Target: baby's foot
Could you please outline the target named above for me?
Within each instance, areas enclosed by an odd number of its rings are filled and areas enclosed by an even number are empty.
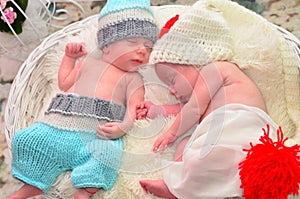
[[[24,184],[18,191],[12,194],[8,197],[6,198],[9,199],[25,199],[35,196],[41,195],[43,194],[42,190],[41,190],[38,188],[28,184]]]
[[[91,196],[95,194],[96,194],[99,189],[100,188],[81,188],[77,190],[74,195],[74,199],[90,199]]]
[[[6,198],[8,199],[27,199],[25,198],[20,196],[16,193],[12,194],[11,195]]]
[[[90,199],[89,193],[88,195],[86,192],[80,190],[76,192],[75,191],[74,198],[75,199]]]
[[[169,190],[167,186],[163,180],[139,180],[140,184],[146,193],[150,193],[156,196],[169,199],[177,199]]]

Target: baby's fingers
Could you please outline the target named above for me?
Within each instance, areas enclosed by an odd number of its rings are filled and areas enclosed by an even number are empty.
[[[95,135],[99,138],[102,139],[107,140],[111,139],[110,136],[112,135],[104,132],[99,132]]]
[[[140,120],[141,119],[145,119],[147,114],[147,111],[145,110],[141,110],[137,111],[136,115],[136,119]]]
[[[112,139],[112,135],[111,132],[107,131],[106,131],[105,127],[100,127],[100,125],[97,129],[98,133],[95,135],[99,138],[104,139],[109,140],[107,139]]]
[[[87,51],[85,49],[85,45],[82,41],[82,43],[78,43],[72,42],[66,45],[65,51],[66,55],[73,58],[77,58],[87,54]]]
[[[144,112],[146,110],[142,109],[136,109],[136,114],[139,114]]]
[[[136,109],[144,109],[145,107],[145,106],[144,102],[142,102],[136,105]]]
[[[82,42],[80,46],[80,49],[79,50],[83,56],[84,55],[88,53],[87,52],[85,48],[85,43]]]
[[[167,142],[165,142],[165,141],[161,136],[160,139],[159,137],[155,143],[154,142],[153,148],[153,152],[156,152],[154,153],[158,152],[162,153],[163,151],[167,146]]]

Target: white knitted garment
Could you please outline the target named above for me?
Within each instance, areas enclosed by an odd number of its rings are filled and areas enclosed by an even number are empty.
[[[179,16],[179,20],[171,27],[169,32],[163,36],[155,45],[150,57],[150,63],[154,64],[160,62],[165,62],[179,64],[184,64],[200,66],[214,61],[223,60],[229,60],[232,56],[233,43],[231,34],[230,33],[230,29],[221,12],[219,12],[216,8],[211,6],[204,1],[198,1],[191,7],[190,11]]]

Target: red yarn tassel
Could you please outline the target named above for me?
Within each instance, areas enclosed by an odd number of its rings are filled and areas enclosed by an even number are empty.
[[[269,136],[270,129],[270,125],[267,123],[267,129],[263,129],[264,135],[260,137],[260,143],[254,145],[250,143],[251,149],[244,149],[247,153],[246,159],[239,164],[241,184],[241,186],[244,190],[243,196],[247,199],[287,199],[289,194],[297,196],[298,195],[300,179],[300,145],[296,144],[294,146],[288,147],[284,145],[285,141],[289,138],[285,138],[280,126],[277,132],[277,141],[273,141]]]
[[[160,31],[159,37],[157,38],[160,38],[170,30],[170,29],[178,19],[179,17],[178,13],[177,15],[176,15],[167,21],[165,25],[164,25]]]

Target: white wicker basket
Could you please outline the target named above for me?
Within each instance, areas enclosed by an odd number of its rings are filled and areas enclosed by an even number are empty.
[[[42,41],[42,42],[29,56],[20,69],[13,83],[9,96],[5,114],[5,132],[8,145],[10,149],[11,143],[11,139],[16,131],[31,124],[40,117],[48,104],[51,97],[56,90],[57,92],[57,82],[56,77],[58,66],[55,66],[51,69],[47,63],[53,54],[52,59],[60,60],[62,50],[58,52],[58,47],[62,47],[66,42],[80,38],[91,44],[87,47],[93,50],[95,43],[94,38],[89,36],[94,34],[97,27],[97,16],[91,16],[81,21],[74,23],[51,35]],[[172,16],[176,13],[183,13],[186,7],[180,6],[163,6],[154,8],[156,17],[159,18],[158,23],[160,27]],[[299,68],[300,66],[300,41],[290,33],[276,26],[275,26],[281,33],[288,43],[294,50],[299,62]],[[147,198],[145,196],[141,197],[141,191],[137,191],[131,198]],[[86,31],[90,33],[81,33]],[[48,66],[47,70],[44,66]],[[147,197],[152,198],[151,196],[147,196]],[[270,26],[274,26],[271,23]]]

